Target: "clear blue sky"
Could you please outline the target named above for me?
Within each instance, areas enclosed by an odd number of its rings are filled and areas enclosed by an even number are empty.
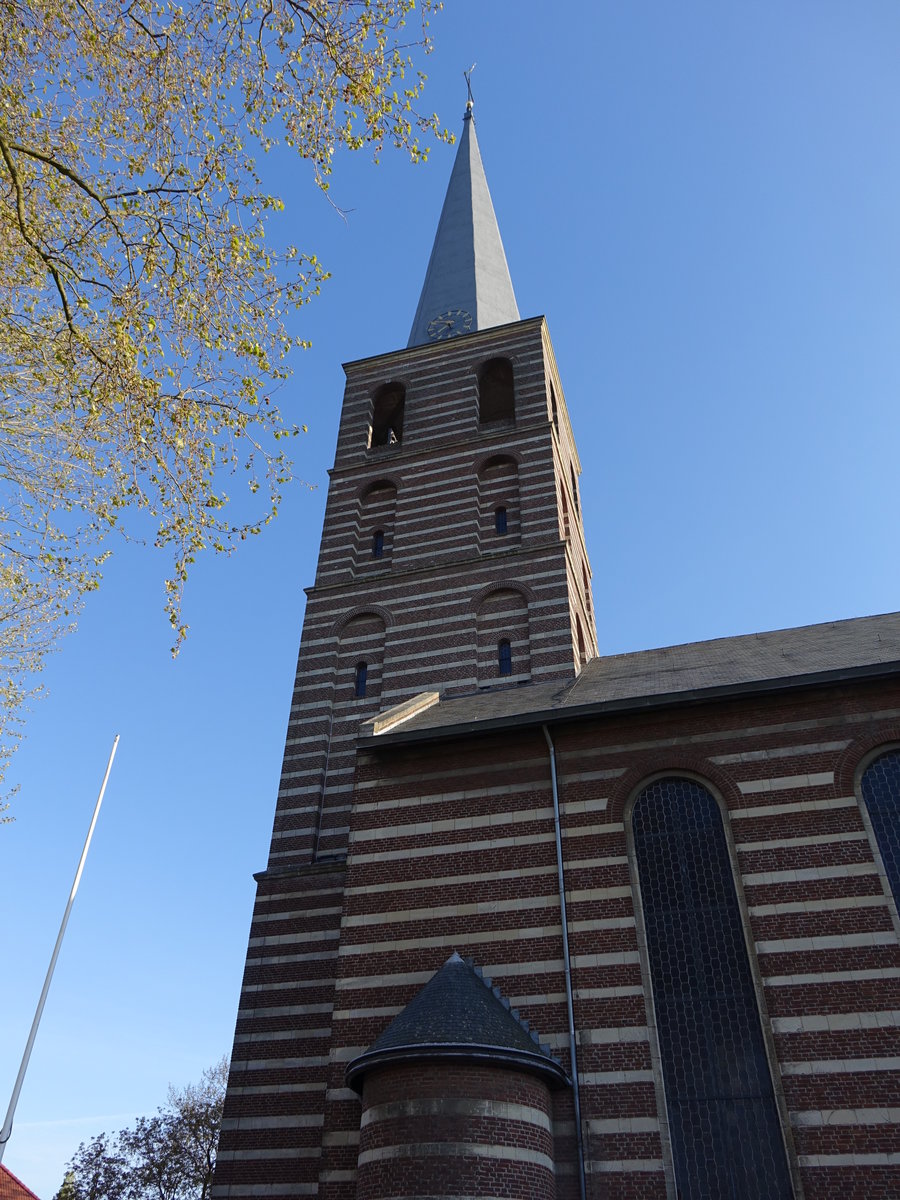
[[[601,649],[605,653],[893,610],[900,606],[897,518],[900,486],[900,9],[895,0],[602,1],[567,5],[448,0],[434,27],[429,103],[458,131],[465,98],[462,70],[473,62],[478,134],[522,316],[546,313],[583,462],[582,491]],[[312,187],[305,166],[276,156],[274,186],[285,198],[284,235],[322,257],[335,276],[299,327],[315,346],[299,358],[283,404],[311,432],[299,448],[297,473],[317,489],[292,488],[277,527],[230,560],[199,564],[186,597],[191,636],[178,662],[170,662],[161,583],[165,564],[150,551],[119,549],[79,627],[45,672],[49,696],[36,708],[14,770],[17,824],[0,830],[4,973],[0,1105],[4,1111],[112,736],[122,733],[120,752],[4,1162],[49,1200],[78,1141],[157,1107],[171,1082],[186,1084],[230,1047],[253,894],[252,872],[265,864],[306,586],[311,583],[342,392],[341,362],[405,346],[454,153],[438,147],[427,167],[346,158],[336,172],[332,196],[351,215],[345,225]]]

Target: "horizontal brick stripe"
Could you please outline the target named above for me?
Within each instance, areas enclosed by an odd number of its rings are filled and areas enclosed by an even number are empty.
[[[494,1145],[471,1142],[458,1143],[450,1142],[419,1142],[380,1147],[362,1151],[359,1156],[359,1166],[388,1159],[405,1159],[470,1157],[532,1164],[553,1172],[553,1160],[550,1156],[526,1147]]]

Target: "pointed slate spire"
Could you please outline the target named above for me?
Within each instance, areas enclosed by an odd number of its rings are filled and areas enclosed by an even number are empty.
[[[408,346],[417,345],[520,320],[519,313],[477,142],[471,99],[467,104],[462,132]]]

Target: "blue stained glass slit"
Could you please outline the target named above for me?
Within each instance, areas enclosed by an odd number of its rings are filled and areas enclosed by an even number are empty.
[[[512,675],[512,664],[511,643],[506,639],[502,639],[498,645],[498,671],[501,676]]]

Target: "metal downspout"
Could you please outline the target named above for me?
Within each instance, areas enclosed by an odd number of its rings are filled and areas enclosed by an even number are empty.
[[[546,723],[541,727],[549,749],[554,817],[554,825],[561,917],[563,956],[571,1070],[573,1088],[574,1112],[580,1200],[586,1200],[586,1182],[581,1120],[581,1111],[576,1046],[576,1042],[568,933],[568,929],[558,790],[555,748]]]

